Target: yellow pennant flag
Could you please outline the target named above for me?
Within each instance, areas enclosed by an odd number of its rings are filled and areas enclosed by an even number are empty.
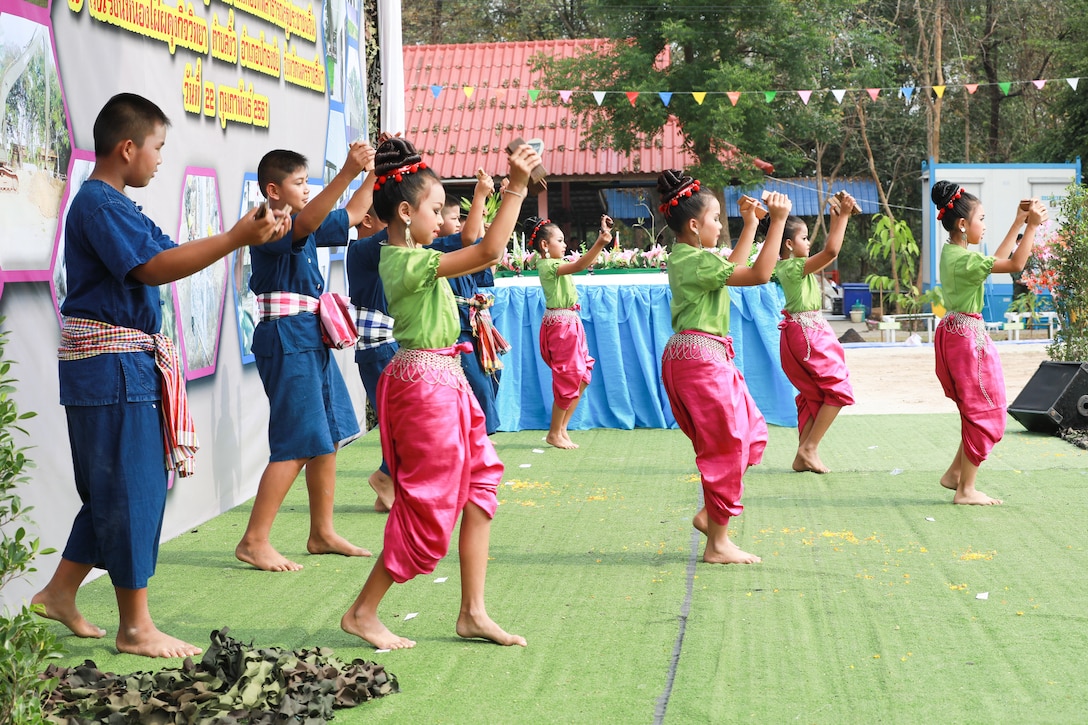
[[[936,85],[932,87],[934,91],[938,98],[942,98],[945,91],[946,87],[945,85]]]
[[[706,92],[691,92],[697,104],[702,105],[704,101],[706,96]]]
[[[475,86],[463,85],[463,91],[467,98],[471,98],[475,90]]]

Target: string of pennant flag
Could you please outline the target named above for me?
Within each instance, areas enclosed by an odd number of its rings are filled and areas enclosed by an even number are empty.
[[[743,95],[760,97],[768,104],[785,94],[796,93],[803,103],[807,106],[814,93],[829,93],[840,105],[848,93],[866,94],[875,102],[882,93],[893,92],[910,103],[915,93],[921,90],[930,90],[940,99],[949,90],[962,89],[973,95],[979,88],[996,87],[1007,97],[1014,85],[1029,85],[1041,90],[1054,79],[1037,79],[1029,81],[1010,81],[991,83],[973,83],[954,85],[917,86],[905,85],[898,88],[858,88],[782,91],[773,90],[751,91],[708,91],[672,92],[552,90],[530,88],[524,91],[532,102],[536,103],[541,93],[556,93],[563,103],[569,103],[574,95],[591,94],[599,107],[607,96],[621,94],[634,106],[640,96],[658,97],[667,108],[674,96],[690,94],[698,104],[702,105],[708,96],[725,95],[735,107]],[[477,91],[504,95],[511,92],[521,92],[520,88],[494,88],[469,85],[454,86],[430,85],[430,89],[436,101],[446,90],[459,90],[470,100]],[[1080,77],[1071,77],[1063,79],[1073,91],[1078,89]]]

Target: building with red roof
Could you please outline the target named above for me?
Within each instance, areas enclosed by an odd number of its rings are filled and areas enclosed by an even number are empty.
[[[537,198],[537,209],[529,199],[523,213],[549,217],[564,226],[568,239],[580,240],[584,231],[597,229],[599,216],[611,206],[606,200],[606,192],[643,186],[647,211],[652,203],[653,184],[662,169],[691,167],[697,159],[685,149],[676,118],[670,118],[662,133],[624,152],[591,145],[583,139],[583,123],[556,90],[541,91],[541,73],[531,68],[530,58],[539,55],[565,59],[604,48],[613,41],[594,39],[520,42],[404,46],[405,134],[442,178],[451,192],[469,196],[478,167],[495,176],[507,172],[506,146],[515,136],[542,142],[544,163],[548,172],[548,191]],[[757,162],[768,174],[774,170],[768,163]]]

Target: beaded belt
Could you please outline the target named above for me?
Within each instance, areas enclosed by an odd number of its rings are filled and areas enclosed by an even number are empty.
[[[473,351],[470,343],[459,343],[451,347],[438,350],[399,348],[385,368],[384,373],[405,382],[423,382],[434,385],[444,385],[465,392],[470,390],[460,359],[460,353]]]
[[[788,323],[792,322],[800,325],[806,342],[806,354],[802,361],[808,361],[811,354],[811,344],[810,331],[820,329],[830,329],[830,325],[823,316],[821,312],[815,310],[792,313],[786,310],[782,310],[784,320],[778,324],[778,329],[783,330]]]
[[[731,338],[720,338],[696,332],[686,332],[674,333],[669,339],[664,349],[662,360],[700,360],[720,362],[730,362],[734,356]]]
[[[942,320],[940,324],[947,333],[956,335],[973,340],[978,361],[977,370],[977,380],[981,391],[988,404],[993,408],[994,404],[985,387],[982,377],[982,358],[986,353],[986,345],[989,337],[981,314],[949,311]]]
[[[579,304],[569,308],[547,308],[542,318],[542,325],[557,325],[572,324],[579,319]]]

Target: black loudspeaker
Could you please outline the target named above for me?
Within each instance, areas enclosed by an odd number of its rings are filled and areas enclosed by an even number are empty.
[[[1060,429],[1073,428],[1083,429],[1088,428],[1088,363],[1046,361],[1041,363],[1038,369],[1008,409],[1009,414],[1030,431],[1054,434]]]

